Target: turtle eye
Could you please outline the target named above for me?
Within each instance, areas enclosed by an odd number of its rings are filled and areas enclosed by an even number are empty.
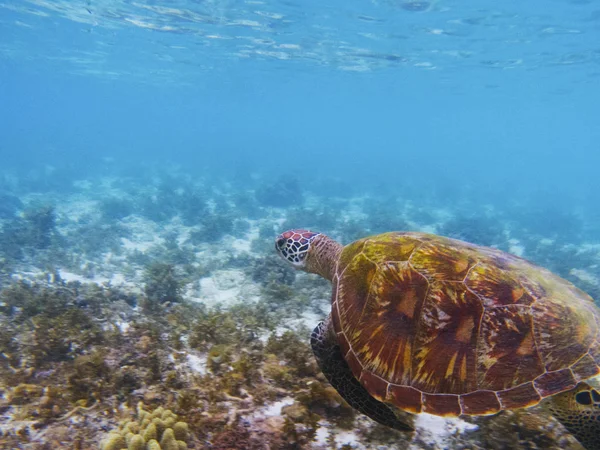
[[[284,240],[286,239],[281,238],[277,240],[276,245],[279,248],[283,248],[284,245],[286,241]]]
[[[592,403],[592,399],[589,391],[583,391],[576,394],[575,398],[577,402],[578,403],[582,405],[589,405]]]

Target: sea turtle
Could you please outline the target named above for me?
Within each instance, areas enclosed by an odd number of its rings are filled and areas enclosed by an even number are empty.
[[[378,422],[399,430],[412,431],[411,426],[396,412],[428,413],[440,416],[491,415],[503,410],[530,407],[550,396],[549,409],[588,450],[600,448],[600,395],[594,379],[600,371],[600,311],[589,296],[565,280],[521,258],[493,249],[430,234],[411,232],[393,232],[365,238],[344,246],[323,234],[304,230],[290,230],[279,235],[275,242],[277,253],[297,269],[320,275],[333,283],[332,309],[327,319],[316,326],[311,336],[311,345],[320,368],[331,384],[351,406]]]

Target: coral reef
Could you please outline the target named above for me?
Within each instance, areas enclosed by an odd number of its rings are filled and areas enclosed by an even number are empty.
[[[321,205],[318,207],[297,207],[288,209],[286,216],[286,221],[282,224],[281,229],[288,229],[297,228],[298,224],[302,224],[302,227],[322,231],[331,230],[335,229],[340,215],[332,212],[337,209],[330,206],[332,205]]]
[[[25,229],[23,230],[27,237],[27,243],[34,248],[39,249],[43,249],[49,247],[56,232],[56,215],[54,206],[42,206],[38,208],[28,209],[22,214],[25,221]]]
[[[273,183],[266,184],[259,186],[255,193],[257,201],[264,206],[282,207],[291,206],[298,206],[302,204],[304,199],[300,183],[297,179],[291,176],[282,177]]]
[[[507,250],[506,242],[507,240],[503,228],[498,221],[479,215],[460,215],[450,219],[441,226],[438,230],[439,234],[444,236],[469,242],[480,245],[491,246]]]
[[[135,211],[135,205],[133,201],[128,198],[111,197],[103,200],[99,205],[101,213],[105,221],[111,221],[120,220],[134,213]]]
[[[595,243],[597,226],[571,208],[555,212],[542,204],[535,208],[508,202],[487,209],[484,196],[472,188],[437,185],[426,191],[405,183],[400,187],[380,184],[367,190],[327,178],[315,184],[281,178],[269,183],[250,176],[235,187],[217,178],[190,176],[173,169],[134,171],[119,181],[96,179],[75,191],[73,173],[66,181],[41,172],[10,186],[8,197],[0,197],[0,448],[97,448],[101,440],[105,448],[184,448],[211,449],[279,449],[450,448],[579,449],[563,428],[540,409],[503,413],[491,418],[467,418],[467,422],[417,419],[415,434],[401,433],[379,426],[350,408],[319,372],[308,343],[311,327],[330,310],[330,285],[322,279],[294,271],[273,255],[273,237],[285,227],[314,227],[347,243],[378,231],[417,229],[437,232],[483,244],[506,247],[566,277],[593,294],[600,295],[600,251]],[[31,193],[32,186],[60,190],[61,195]],[[558,221],[554,224],[543,223],[548,213]],[[101,180],[110,190],[95,190]],[[13,198],[17,186],[25,193]]]
[[[555,240],[564,244],[568,242],[579,243],[583,232],[583,224],[582,220],[578,218],[576,214],[555,205],[549,205],[542,203],[533,208],[524,208],[517,213],[512,219],[518,222],[521,227],[531,233]]]
[[[66,229],[63,234],[63,241],[69,243],[68,250],[63,246],[52,253],[53,264],[81,273],[86,278],[94,278],[98,273],[103,271],[103,260],[106,255],[117,257],[123,253],[122,239],[130,237],[128,230],[118,221],[106,221],[93,215],[86,215],[81,216],[77,226]]]
[[[191,438],[187,422],[178,421],[178,417],[170,410],[159,407],[152,411],[146,411],[142,402],[138,402],[137,413],[134,420],[126,420],[120,423],[118,429],[110,433],[103,441],[100,446],[101,450],[119,450],[123,449],[132,450],[184,450],[188,448],[187,442]]]
[[[159,262],[154,262],[147,267],[144,276],[144,292],[149,304],[155,303],[176,302],[182,301],[181,294],[183,283],[181,279],[177,275],[175,271],[175,267],[171,264]]]
[[[234,226],[234,216],[229,213],[214,213],[212,214],[208,214],[203,217],[200,222],[200,230],[195,231],[190,234],[190,240],[193,242],[204,242],[213,243],[219,241],[224,236],[233,232]]]
[[[473,439],[480,443],[481,447],[492,450],[511,449],[521,449],[532,450],[539,449],[558,450],[562,449],[569,450],[580,450],[581,446],[557,421],[552,418],[539,406],[528,410],[507,411],[491,419],[477,419],[478,429],[473,434]]]
[[[362,238],[369,235],[369,233],[361,222],[357,220],[346,220],[339,228],[342,242],[349,243]]]
[[[4,193],[0,192],[0,219],[12,219],[16,214],[23,206],[21,200],[17,197],[8,193]]]
[[[410,231],[411,228],[404,218],[402,207],[394,197],[386,200],[380,200],[370,199],[364,203],[363,209],[367,216],[365,224],[369,234],[377,234],[389,231]]]
[[[238,214],[249,219],[258,219],[264,216],[264,211],[259,205],[257,200],[251,193],[243,191],[235,192],[232,199],[235,205],[235,208]]]
[[[287,265],[281,264],[280,258],[276,255],[270,255],[263,258],[253,260],[247,269],[253,281],[263,286],[265,286],[272,282],[275,282],[280,284],[291,285],[294,281],[296,277],[296,271],[295,271]]]
[[[186,226],[193,226],[202,220],[208,211],[205,198],[205,191],[186,180],[170,176],[163,175],[158,186],[152,191],[147,191],[140,193],[138,197],[137,208],[142,216],[159,223],[164,223],[172,219],[178,215]]]
[[[160,255],[161,259],[162,260],[169,264],[175,265],[188,266],[193,264],[196,260],[196,256],[192,248],[179,244],[178,237],[174,234],[167,234],[165,238],[163,246],[159,249],[152,249],[151,254],[154,253],[156,256]]]
[[[60,238],[56,228],[56,214],[54,206],[40,206],[42,207],[28,208],[23,212],[21,217],[14,217],[7,221],[3,226],[0,232],[0,253],[6,257],[13,260],[22,260],[27,257],[31,257],[36,255],[41,251],[47,250]]]

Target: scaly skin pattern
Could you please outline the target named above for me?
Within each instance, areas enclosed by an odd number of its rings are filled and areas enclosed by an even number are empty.
[[[598,310],[590,297],[566,281],[522,259],[500,251],[423,233],[388,233],[357,241],[345,247],[334,266],[329,258],[313,264],[323,276],[333,270],[332,324],[343,356],[354,375],[373,397],[410,412],[425,412],[442,416],[495,414],[500,410],[532,406],[544,398],[573,388],[581,381],[597,375],[600,370]]]
[[[565,427],[569,432],[573,434],[584,447],[588,450],[600,450],[600,394],[597,389],[585,382],[581,382],[574,390],[553,396],[548,403],[549,409],[552,413]]]
[[[346,401],[352,407],[381,424],[402,431],[413,431],[413,428],[399,419],[388,406],[372,397],[368,391],[363,387],[353,375],[341,352],[329,321],[319,323],[311,335],[311,344],[314,354],[323,373],[330,383]]]
[[[276,238],[276,249],[284,259],[296,267],[308,272],[318,274],[331,282],[335,274],[336,266],[343,248],[341,244],[322,234],[300,229],[295,229],[284,232]]]
[[[340,244],[324,235],[320,234],[313,241],[311,250],[307,258],[305,271],[318,274],[332,282],[336,269],[336,265],[343,248]]]

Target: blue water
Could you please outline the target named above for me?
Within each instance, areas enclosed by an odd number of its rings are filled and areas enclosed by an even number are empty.
[[[182,266],[188,283],[224,270],[240,270],[271,256],[271,240],[282,227],[317,227],[346,243],[361,236],[399,228],[439,233],[516,253],[552,270],[594,295],[600,294],[600,198],[600,2],[595,0],[481,1],[435,0],[428,2],[394,0],[298,1],[256,0],[88,1],[19,0],[0,3],[0,203],[0,289],[39,273],[58,273],[100,284],[119,273],[134,289],[147,262],[166,250],[140,244],[138,254],[122,239],[147,243],[154,236],[197,255],[192,264],[211,266],[200,275]],[[49,233],[50,244],[14,244],[32,209],[51,204],[56,224]],[[235,238],[256,241],[240,258],[232,243]],[[203,251],[215,256],[221,250],[232,257],[204,264]],[[214,233],[195,242],[188,234],[195,230]],[[115,197],[124,200],[124,213],[110,208]],[[108,262],[108,253],[122,258],[119,263]],[[95,236],[100,243],[81,247]],[[312,304],[315,315],[327,308]],[[322,299],[329,289],[320,287]]]
[[[599,11],[597,3],[557,1],[524,5],[520,2],[435,2],[427,12],[402,10],[401,2],[168,2],[29,2],[4,3],[2,10],[1,93],[2,160],[26,165],[69,161],[84,164],[112,155],[132,162],[165,159],[188,163],[196,170],[212,167],[224,173],[236,166],[265,173],[296,172],[308,177],[316,173],[335,175],[369,186],[373,179],[431,185],[440,175],[454,183],[476,183],[483,189],[518,195],[521,189],[539,188],[553,193],[568,191],[579,195],[597,188],[595,178],[600,130],[596,125],[598,116]]]

